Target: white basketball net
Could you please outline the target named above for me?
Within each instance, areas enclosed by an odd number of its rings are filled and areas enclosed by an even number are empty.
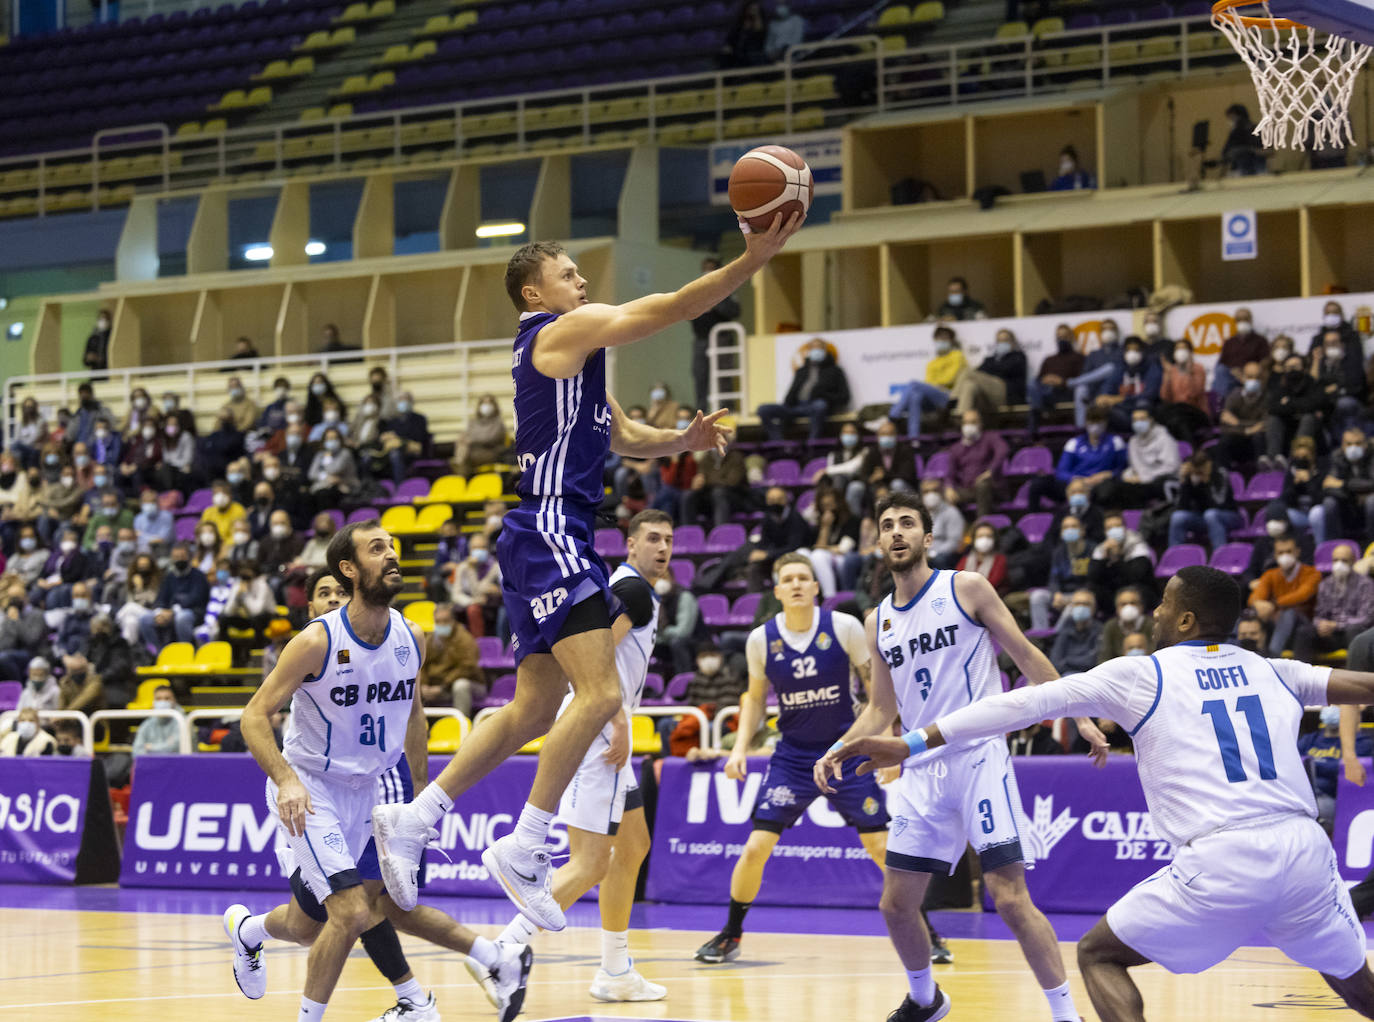
[[[1269,25],[1263,27],[1243,24],[1231,9],[1212,14],[1213,25],[1226,36],[1247,65],[1258,94],[1261,116],[1255,130],[1266,148],[1342,148],[1354,142],[1348,111],[1356,81],[1371,52],[1371,47],[1337,35],[1321,36],[1308,26],[1282,29]],[[1264,18],[1272,17],[1268,2],[1259,2],[1245,9],[1262,8]]]

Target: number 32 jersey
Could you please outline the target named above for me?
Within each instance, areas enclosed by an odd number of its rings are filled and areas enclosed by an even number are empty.
[[[891,594],[875,609],[877,650],[889,668],[905,732],[934,723],[938,718],[1002,690],[991,639],[985,628],[971,619],[958,602],[954,592],[955,571],[936,571],[909,604],[896,605]],[[967,747],[973,743],[952,743],[914,758],[925,762]]]

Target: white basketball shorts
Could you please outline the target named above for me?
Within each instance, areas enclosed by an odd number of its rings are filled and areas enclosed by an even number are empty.
[[[287,833],[277,811],[277,787],[269,778],[266,783],[266,801],[269,811],[277,817],[278,835],[286,844],[307,888],[322,905],[330,894],[361,883],[356,864],[372,835],[371,812],[377,801],[376,778],[366,775],[332,777],[297,769],[297,774],[310,797],[314,813],[306,815],[305,834],[293,837]],[[278,857],[284,868],[289,860],[279,852]]]
[[[1340,877],[1333,847],[1318,823],[1302,815],[1293,814],[1260,820],[1208,834],[1179,849],[1174,861],[1134,887],[1107,911],[1106,922],[1123,943],[1174,973],[1197,973],[1213,967],[1242,946],[1275,946],[1298,964],[1341,979],[1348,978],[1365,965],[1366,937],[1354,911],[1346,885]]]
[[[599,737],[589,750],[561,799],[558,815],[567,825],[591,833],[616,835],[625,810],[643,807],[642,798],[631,762],[617,769],[603,759],[607,744]]]

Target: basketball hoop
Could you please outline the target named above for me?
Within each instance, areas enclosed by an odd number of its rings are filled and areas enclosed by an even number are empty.
[[[1228,38],[1248,67],[1259,97],[1261,117],[1255,129],[1266,148],[1343,148],[1354,141],[1348,113],[1355,83],[1371,52],[1371,47],[1336,34],[1322,36],[1314,29],[1272,14],[1268,0],[1219,0],[1213,6],[1212,23]],[[1241,9],[1255,9],[1263,14],[1241,15]]]

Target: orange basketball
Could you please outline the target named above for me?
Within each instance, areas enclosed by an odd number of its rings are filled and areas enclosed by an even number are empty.
[[[738,160],[731,173],[728,185],[730,206],[758,232],[768,231],[776,215],[781,214],[784,223],[796,212],[804,213],[809,209],[814,193],[814,182],[811,170],[802,158],[788,148],[775,145],[767,145],[753,149]]]

